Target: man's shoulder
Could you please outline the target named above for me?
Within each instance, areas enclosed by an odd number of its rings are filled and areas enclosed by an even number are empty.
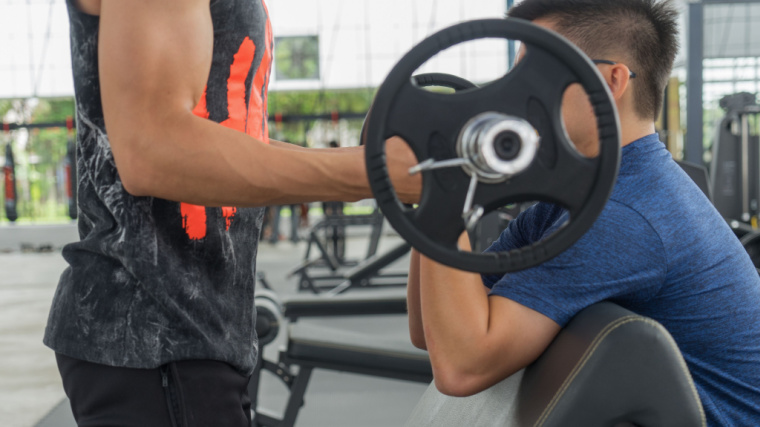
[[[637,172],[620,176],[611,196],[610,200],[635,212],[654,224],[664,221],[666,225],[672,223],[674,218],[685,220],[693,218],[719,217],[712,204],[703,192],[677,164],[672,158],[662,158],[651,164],[641,166]]]
[[[606,227],[611,227],[616,226],[617,229],[625,232],[633,228],[648,229],[656,231],[649,214],[652,211],[649,211],[639,204],[637,198],[616,198],[612,197],[608,200],[607,204],[597,220],[597,222],[601,222]]]
[[[640,248],[644,252],[661,255],[664,247],[657,224],[648,215],[633,204],[615,199],[610,199],[591,230],[588,234],[589,238],[587,244],[606,247],[614,246],[624,253],[631,253],[636,252],[636,248]]]

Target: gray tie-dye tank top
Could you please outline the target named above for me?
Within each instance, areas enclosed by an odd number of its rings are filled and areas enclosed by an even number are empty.
[[[116,169],[104,123],[97,65],[99,18],[80,12],[69,0],[72,59],[77,108],[77,156],[80,241],[66,246],[62,253],[70,266],[62,273],[52,306],[43,342],[57,352],[87,361],[121,367],[153,368],[174,360],[208,359],[226,362],[245,372],[252,371],[256,357],[253,302],[255,260],[263,213],[262,209],[210,208],[146,197],[133,197],[125,191]],[[272,53],[272,33],[264,0],[211,0],[210,7],[214,30],[213,60],[205,92],[193,113],[268,142],[266,100]]]

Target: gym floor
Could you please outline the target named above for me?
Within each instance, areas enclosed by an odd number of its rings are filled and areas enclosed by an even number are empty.
[[[74,425],[64,401],[64,395],[52,352],[41,343],[50,303],[60,274],[66,265],[59,252],[42,254],[18,253],[0,254],[0,379],[0,424],[4,427],[68,427]],[[298,427],[398,426],[404,423],[427,386],[423,384],[321,370],[315,370],[305,396],[305,404],[298,415]],[[296,279],[286,279],[287,273],[298,264],[307,244],[284,241],[274,245],[262,243],[259,250],[258,270],[265,273],[269,283],[280,296],[297,294]],[[364,316],[338,319],[306,319],[302,320],[370,334],[406,334],[406,318],[399,316]],[[276,378],[264,374],[259,405],[276,413],[283,410],[288,391]],[[349,236],[347,253],[363,254],[366,250],[366,235],[359,230],[358,234]],[[278,349],[285,342],[282,332],[277,341],[265,348],[265,358],[276,360]],[[388,235],[381,238],[380,251],[399,243],[398,236]],[[395,271],[405,269],[408,261],[406,257],[390,267]],[[54,409],[54,414],[41,422]]]

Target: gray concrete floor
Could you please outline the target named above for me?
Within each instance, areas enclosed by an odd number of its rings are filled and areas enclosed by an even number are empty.
[[[0,427],[33,427],[65,398],[52,351],[41,343],[51,300],[59,277],[66,265],[59,252],[45,254],[24,254],[18,253],[0,254]],[[312,377],[297,423],[299,427],[397,426],[403,424],[426,388],[423,384],[327,371],[317,370]],[[297,293],[295,279],[286,279],[287,272],[299,262],[305,250],[305,243],[293,244],[287,240],[274,245],[261,243],[258,261],[259,271],[265,272],[270,284],[282,295]],[[378,332],[406,334],[404,318],[380,317],[317,320],[368,333]],[[277,380],[264,376],[260,403],[268,409],[276,411],[283,406],[287,391]],[[359,257],[366,253],[366,239],[360,233],[352,233],[346,253]],[[381,250],[400,242],[396,236],[384,236],[381,242]],[[266,358],[275,359],[278,345],[270,345],[266,350]],[[406,269],[406,259],[393,266],[396,271]],[[52,423],[60,427],[67,423]]]
[[[60,401],[64,396],[53,353],[41,343],[50,304],[59,277],[66,265],[60,253],[38,254],[26,254],[12,253],[0,255],[0,425],[7,427],[28,427],[34,425],[46,412]]]

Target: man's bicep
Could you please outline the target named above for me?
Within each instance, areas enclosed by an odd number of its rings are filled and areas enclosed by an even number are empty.
[[[99,47],[99,70],[104,113],[111,143],[118,145],[155,123],[173,120],[172,115],[183,112],[190,113],[202,94],[208,77],[213,51],[213,28],[210,15],[209,0],[184,0],[164,1],[142,0],[103,0],[101,5]],[[116,155],[120,147],[113,147]]]
[[[499,368],[505,371],[513,372],[522,369],[537,359],[544,351],[561,330],[560,325],[550,318],[543,314],[507,298],[493,295],[489,297],[492,333],[496,336],[505,337],[503,351],[510,356],[503,358],[505,365]]]

